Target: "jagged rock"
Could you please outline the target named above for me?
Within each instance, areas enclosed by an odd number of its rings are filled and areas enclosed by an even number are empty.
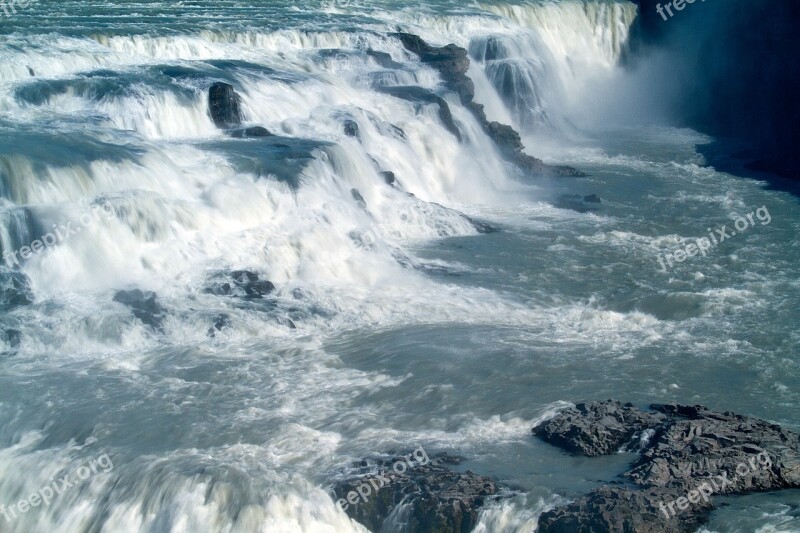
[[[698,485],[727,471],[726,482],[717,481],[716,494],[776,490],[788,488],[800,488],[800,435],[764,421],[727,412],[719,413],[702,406],[656,405],[650,406],[655,410],[677,418],[657,430],[650,440],[650,444],[625,476],[637,484],[648,486],[678,486],[684,489]]]
[[[497,145],[505,157],[523,170],[538,175],[565,177],[581,177],[586,175],[571,167],[546,165],[540,160],[524,153],[524,148],[519,135],[512,127],[495,122],[488,122],[483,106],[474,102],[475,92],[474,82],[466,75],[470,65],[467,50],[452,44],[439,48],[431,46],[418,36],[406,33],[395,33],[389,35],[398,38],[407,50],[418,55],[423,63],[430,65],[438,71],[447,88],[458,94],[462,104],[471,111],[488,135]]]
[[[410,86],[396,86],[392,87],[381,87],[376,90],[388,94],[397,98],[421,104],[436,104],[439,108],[439,117],[444,126],[460,141],[462,140],[461,132],[455,124],[449,104],[442,98],[431,91],[422,87]]]
[[[254,126],[256,127],[243,128],[231,130],[229,133],[233,138],[257,138],[270,137],[275,136],[265,128],[260,126]]]
[[[352,137],[359,138],[360,136],[360,129],[358,123],[353,120],[346,120],[343,125],[345,135]]]
[[[459,474],[444,466],[449,460],[415,461],[418,451],[403,457],[398,457],[390,461],[362,462],[358,465],[360,473],[334,486],[334,493],[344,511],[352,518],[373,531],[389,530],[399,533],[454,533],[469,532],[475,527],[481,507],[488,501],[499,494],[500,488],[492,479],[469,472]],[[409,468],[400,472],[394,467],[399,464],[405,464]]]
[[[33,304],[34,300],[29,278],[21,272],[4,269],[0,275],[0,311],[7,312],[22,306]]]
[[[248,271],[240,270],[226,273],[220,273],[212,277],[212,284],[208,287],[204,289],[204,293],[219,296],[228,296],[249,299],[261,299],[275,290],[275,285],[266,280],[261,280],[258,274]]]
[[[367,204],[365,200],[361,194],[358,189],[354,188],[352,189],[351,190],[351,194],[353,198],[361,207],[365,209],[367,208]]]
[[[144,292],[138,289],[127,291],[118,291],[114,296],[113,301],[129,307],[133,310],[133,315],[144,323],[159,331],[163,329],[162,323],[166,316],[166,311],[157,301],[157,295],[153,292]]]
[[[672,513],[665,505],[684,495],[677,491],[661,489],[633,490],[620,487],[605,486],[595,490],[585,497],[580,498],[566,506],[554,509],[543,513],[539,520],[539,533],[588,533],[611,532],[640,533],[684,533],[693,532],[705,522],[706,513],[711,510],[711,505],[701,499],[696,503],[690,503],[688,509],[681,512]]]
[[[714,504],[713,496],[800,487],[800,436],[768,422],[727,412],[719,413],[700,406],[654,404],[650,408],[657,412],[643,412],[630,405],[609,401],[579,405],[534,428],[534,432],[546,440],[571,452],[591,456],[614,453],[627,436],[640,432],[640,457],[623,476],[640,488],[603,487],[567,506],[549,511],[542,515],[539,526],[541,533],[566,532],[622,531],[634,533],[659,533],[692,532],[705,521]]]
[[[232,128],[240,126],[242,121],[241,104],[241,99],[232,85],[221,82],[216,82],[209,88],[209,107],[210,115],[215,124],[218,128],[225,129]]]
[[[533,429],[533,433],[548,442],[572,453],[593,457],[615,453],[644,430],[656,428],[667,419],[664,415],[656,413],[646,413],[629,404],[624,405],[619,401],[608,400],[599,402],[582,403],[561,412],[556,416]]]

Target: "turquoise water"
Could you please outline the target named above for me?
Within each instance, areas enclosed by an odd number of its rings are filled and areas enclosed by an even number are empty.
[[[0,314],[0,330],[19,332],[19,343],[5,337],[0,368],[0,503],[7,507],[107,453],[114,468],[97,470],[51,502],[1,522],[0,532],[358,531],[327,493],[341,467],[370,454],[423,446],[428,453],[447,451],[468,457],[462,468],[495,477],[518,493],[484,510],[482,531],[533,531],[539,513],[615,478],[631,459],[624,455],[591,460],[569,457],[529,436],[532,425],[573,401],[610,398],[637,403],[680,401],[749,414],[800,430],[797,310],[800,299],[798,198],[707,166],[701,150],[712,138],[656,120],[663,110],[632,106],[641,79],[619,66],[635,10],[628,2],[487,2],[483,3],[321,2],[298,6],[288,2],[72,3],[41,1],[0,20],[0,226],[2,251],[14,251],[63,223],[83,229],[22,263],[35,302]],[[551,180],[525,176],[506,166],[471,115],[440,87],[437,76],[386,34],[399,28],[417,33],[436,45],[454,42],[474,53],[470,75],[488,115],[521,129],[530,154],[586,171],[588,179]],[[727,499],[706,528],[710,531],[800,531],[800,498],[796,491]],[[262,125],[279,136],[269,141],[229,139],[208,117],[207,90],[212,81],[229,81],[242,96],[246,125]],[[247,301],[204,294],[203,288],[218,269],[251,269],[277,286],[268,299]],[[770,215],[710,250],[664,271],[658,259],[761,207]],[[419,85],[446,97],[465,140],[460,144],[440,122],[436,112],[375,91],[385,85]],[[116,290],[154,290],[168,314],[161,332],[150,329],[112,299]],[[566,194],[601,196],[586,214],[572,210],[560,200]],[[97,204],[110,205],[114,215],[84,226],[79,220]],[[368,48],[389,53],[402,67],[385,69],[365,54]],[[462,214],[487,222],[501,231],[480,235]],[[343,119],[358,121],[361,140],[344,135]],[[502,44],[498,59],[479,54],[492,39]],[[220,314],[228,315],[231,326],[207,335]],[[395,171],[399,187],[385,185],[382,170]],[[350,189],[358,189],[367,208],[355,201]]]

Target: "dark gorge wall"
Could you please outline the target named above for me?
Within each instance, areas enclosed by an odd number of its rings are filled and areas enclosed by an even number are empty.
[[[658,63],[662,83],[672,86],[671,112],[680,122],[716,136],[744,140],[758,150],[759,167],[795,179],[800,179],[800,155],[797,147],[800,116],[800,0],[697,0],[692,3],[681,3],[683,10],[675,10],[674,3],[663,0],[634,0],[639,6],[639,15],[632,33],[630,61],[632,68],[637,68],[656,55],[667,54],[667,60]],[[665,15],[661,16],[656,8],[660,5]],[[672,17],[668,15],[667,4],[671,5]]]

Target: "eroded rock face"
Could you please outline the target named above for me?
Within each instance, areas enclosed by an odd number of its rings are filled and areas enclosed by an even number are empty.
[[[624,476],[637,487],[604,486],[567,506],[544,513],[539,521],[541,533],[576,531],[580,532],[617,531],[639,533],[695,531],[713,508],[715,495],[768,491],[800,487],[800,435],[765,421],[728,412],[722,413],[700,406],[653,404],[649,413],[630,405],[609,401],[580,404],[537,426],[533,432],[545,440],[572,453],[594,456],[614,453],[627,442],[640,444],[640,456]]]
[[[592,457],[616,453],[644,431],[658,427],[666,421],[666,416],[658,413],[646,413],[629,404],[623,404],[617,401],[605,401],[577,404],[575,408],[568,409],[533,429],[533,433],[546,441],[571,453]]]
[[[365,461],[354,466],[357,473],[345,481],[338,483],[333,490],[341,508],[352,518],[373,531],[387,530],[399,533],[458,533],[471,531],[476,525],[481,507],[490,500],[498,496],[500,488],[492,479],[469,472],[461,473],[453,471],[445,465],[459,462],[456,458],[440,457],[433,460],[422,460],[415,451],[410,462],[407,457],[397,457],[389,461]],[[396,465],[405,465],[410,467],[400,473]]]
[[[442,47],[433,47],[416,35],[405,33],[395,33],[390,35],[398,38],[407,50],[419,56],[421,61],[435,68],[440,74],[447,88],[458,95],[462,104],[471,111],[486,132],[494,141],[504,156],[523,170],[538,175],[565,177],[581,177],[583,173],[571,167],[546,165],[540,160],[524,153],[524,148],[520,136],[512,127],[495,122],[488,122],[483,106],[474,102],[475,92],[474,84],[467,74],[470,64],[467,50],[452,44]],[[461,140],[460,134],[456,136]]]
[[[209,111],[212,119],[217,127],[223,129],[227,129],[240,126],[242,121],[241,104],[241,99],[232,85],[221,82],[216,82],[209,88]]]

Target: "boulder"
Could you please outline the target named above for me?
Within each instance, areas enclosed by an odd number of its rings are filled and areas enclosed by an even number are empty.
[[[353,467],[358,473],[336,484],[333,490],[341,508],[352,518],[373,531],[391,531],[401,533],[458,533],[471,531],[477,524],[479,512],[483,505],[500,494],[500,488],[492,479],[469,472],[458,473],[447,467],[445,463],[457,463],[458,459],[451,461],[445,456],[432,460],[415,460],[421,456],[415,453],[386,461],[363,461]]]
[[[353,120],[346,120],[343,125],[344,132],[346,136],[358,138],[360,137],[360,131],[358,123]]]
[[[384,180],[387,185],[394,185],[396,182],[396,176],[394,172],[388,171],[383,171],[379,172],[379,174]]]
[[[241,99],[232,85],[221,82],[216,82],[209,88],[209,109],[210,115],[216,126],[221,129],[227,129],[240,126],[242,121],[241,103]]]
[[[646,413],[629,404],[623,404],[617,401],[609,400],[597,402],[582,403],[561,412],[556,416],[533,429],[533,433],[546,441],[571,453],[592,457],[616,453],[627,444],[632,443],[634,438],[646,430],[658,427],[667,419],[665,415],[657,413]]]
[[[234,138],[259,138],[270,137],[274,136],[270,131],[263,127],[259,126],[253,126],[255,127],[241,128],[235,129],[230,131],[229,135]]]
[[[157,295],[153,292],[144,292],[138,289],[127,291],[118,291],[114,296],[113,301],[131,308],[135,317],[154,329],[159,331],[163,330],[163,321],[166,316],[166,311],[157,301]]]

